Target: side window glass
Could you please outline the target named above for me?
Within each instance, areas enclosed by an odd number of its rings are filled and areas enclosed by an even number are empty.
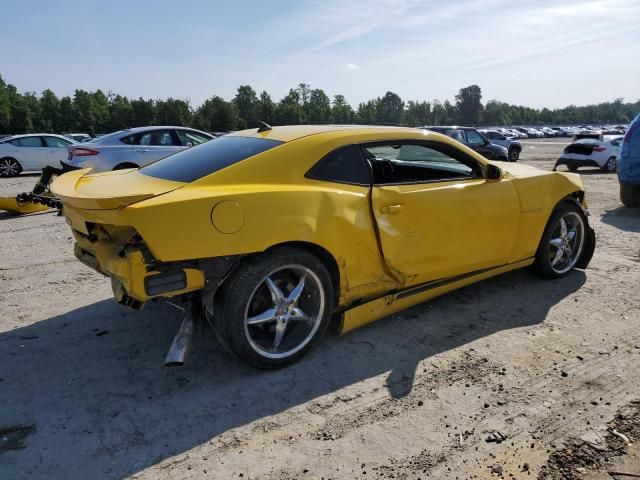
[[[141,134],[139,138],[139,145],[156,146],[171,146],[175,145],[171,135],[170,131],[166,130],[158,130]]]
[[[40,137],[24,137],[19,139],[20,145],[22,147],[42,147],[42,143]]]
[[[120,141],[126,144],[131,145],[138,145],[139,143],[139,135],[135,134],[133,135],[129,135],[120,139]]]
[[[466,143],[466,139],[463,131],[462,130],[454,129],[447,129],[445,133],[446,133],[446,135],[462,143]]]
[[[46,136],[44,137],[47,147],[54,148],[67,148],[67,146],[71,143],[64,140],[56,137]]]
[[[351,145],[331,152],[324,157],[313,167],[309,171],[306,176],[313,179],[334,182],[361,185],[370,185],[371,182],[369,169],[362,156],[362,152],[359,146],[355,145]]]
[[[480,167],[471,159],[464,160],[456,158],[455,150],[448,146],[435,142],[428,145],[411,143],[381,144],[364,147],[366,155],[371,162],[374,174],[374,184],[416,183],[481,177]]]
[[[189,146],[190,143],[192,146],[200,144],[210,140],[210,139],[197,132],[193,131],[185,130],[177,130],[177,133],[183,146]]]
[[[467,143],[468,145],[477,147],[478,146],[482,146],[486,143],[484,139],[477,131],[473,130],[468,130],[466,131]]]

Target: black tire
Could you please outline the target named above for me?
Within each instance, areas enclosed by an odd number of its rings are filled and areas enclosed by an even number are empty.
[[[579,206],[571,201],[564,201],[556,207],[549,218],[537,250],[533,267],[534,271],[545,278],[559,278],[567,274],[580,263],[583,256],[589,249],[588,241],[590,228],[585,214]],[[560,224],[561,220],[565,220],[565,234],[562,236]],[[570,237],[570,232],[575,232],[573,237]],[[574,223],[567,225],[567,220]],[[561,246],[555,246],[560,242]]]
[[[22,167],[20,163],[15,159],[11,157],[5,157],[0,160],[0,177],[14,177],[18,175],[22,172]]]
[[[635,185],[624,182],[620,182],[620,194],[621,202],[626,206],[632,208],[636,208],[640,207],[640,185]]]
[[[214,309],[214,326],[223,346],[249,365],[263,369],[275,369],[294,363],[307,353],[320,339],[328,326],[334,306],[332,281],[327,269],[319,259],[305,250],[289,247],[279,247],[261,254],[250,257],[239,266],[225,282],[216,296],[217,300]],[[277,303],[268,281],[275,284],[285,303]],[[298,299],[287,304],[302,282]],[[278,343],[278,327],[282,327],[282,334]],[[257,324],[251,324],[252,319]]]
[[[616,172],[617,166],[617,162],[616,157],[612,156],[607,161],[603,167],[601,167],[601,171],[611,173]]]
[[[578,166],[574,164],[567,164],[567,168],[571,171],[576,171],[578,170]]]
[[[135,168],[139,168],[139,166],[133,163],[123,163],[119,164],[113,168],[114,172],[116,170],[128,169]]]
[[[519,150],[516,148],[511,148],[508,153],[509,159],[509,161],[514,162],[516,162],[519,158],[520,150]]]

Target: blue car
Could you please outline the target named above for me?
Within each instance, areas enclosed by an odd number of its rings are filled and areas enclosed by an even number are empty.
[[[617,171],[620,184],[620,195],[622,203],[628,207],[640,207],[640,113],[633,121],[629,127],[622,143],[620,157],[618,162]]]

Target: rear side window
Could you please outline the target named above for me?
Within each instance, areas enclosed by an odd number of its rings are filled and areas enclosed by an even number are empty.
[[[313,167],[309,171],[306,176],[308,178],[332,182],[344,183],[367,186],[371,184],[371,179],[369,169],[365,162],[360,147],[355,144],[335,150],[324,157]]]
[[[179,152],[152,163],[140,169],[139,172],[149,176],[169,180],[189,183],[234,164],[275,147],[284,142],[259,138],[232,136],[225,136]]]
[[[177,133],[180,139],[183,146],[197,145],[205,142],[211,139],[207,137],[198,132],[189,130],[177,130]]]
[[[18,139],[20,147],[43,147],[42,142],[40,137],[23,137]]]

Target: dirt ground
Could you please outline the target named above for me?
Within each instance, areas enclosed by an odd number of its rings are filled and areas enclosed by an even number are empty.
[[[63,219],[48,212],[17,218],[0,212],[0,479],[136,478],[141,479],[323,479],[612,478],[611,469],[640,474],[638,447],[612,446],[608,424],[640,398],[640,214],[619,204],[617,176],[592,169],[580,170],[599,244],[590,267],[557,281],[541,280],[525,270],[509,273],[428,302],[341,337],[329,337],[303,361],[282,371],[262,372],[246,367],[221,350],[208,330],[198,337],[186,367],[166,370],[162,362],[181,319],[180,311],[165,303],[150,304],[141,312],[131,311],[113,302],[109,282],[73,258],[71,235]],[[524,142],[523,162],[549,170],[566,142],[558,138]],[[17,179],[0,179],[0,196],[30,189],[36,177],[23,175]],[[612,453],[604,460],[590,463],[590,451]],[[640,442],[640,428],[625,429],[633,441]],[[640,424],[639,414],[624,417]]]

